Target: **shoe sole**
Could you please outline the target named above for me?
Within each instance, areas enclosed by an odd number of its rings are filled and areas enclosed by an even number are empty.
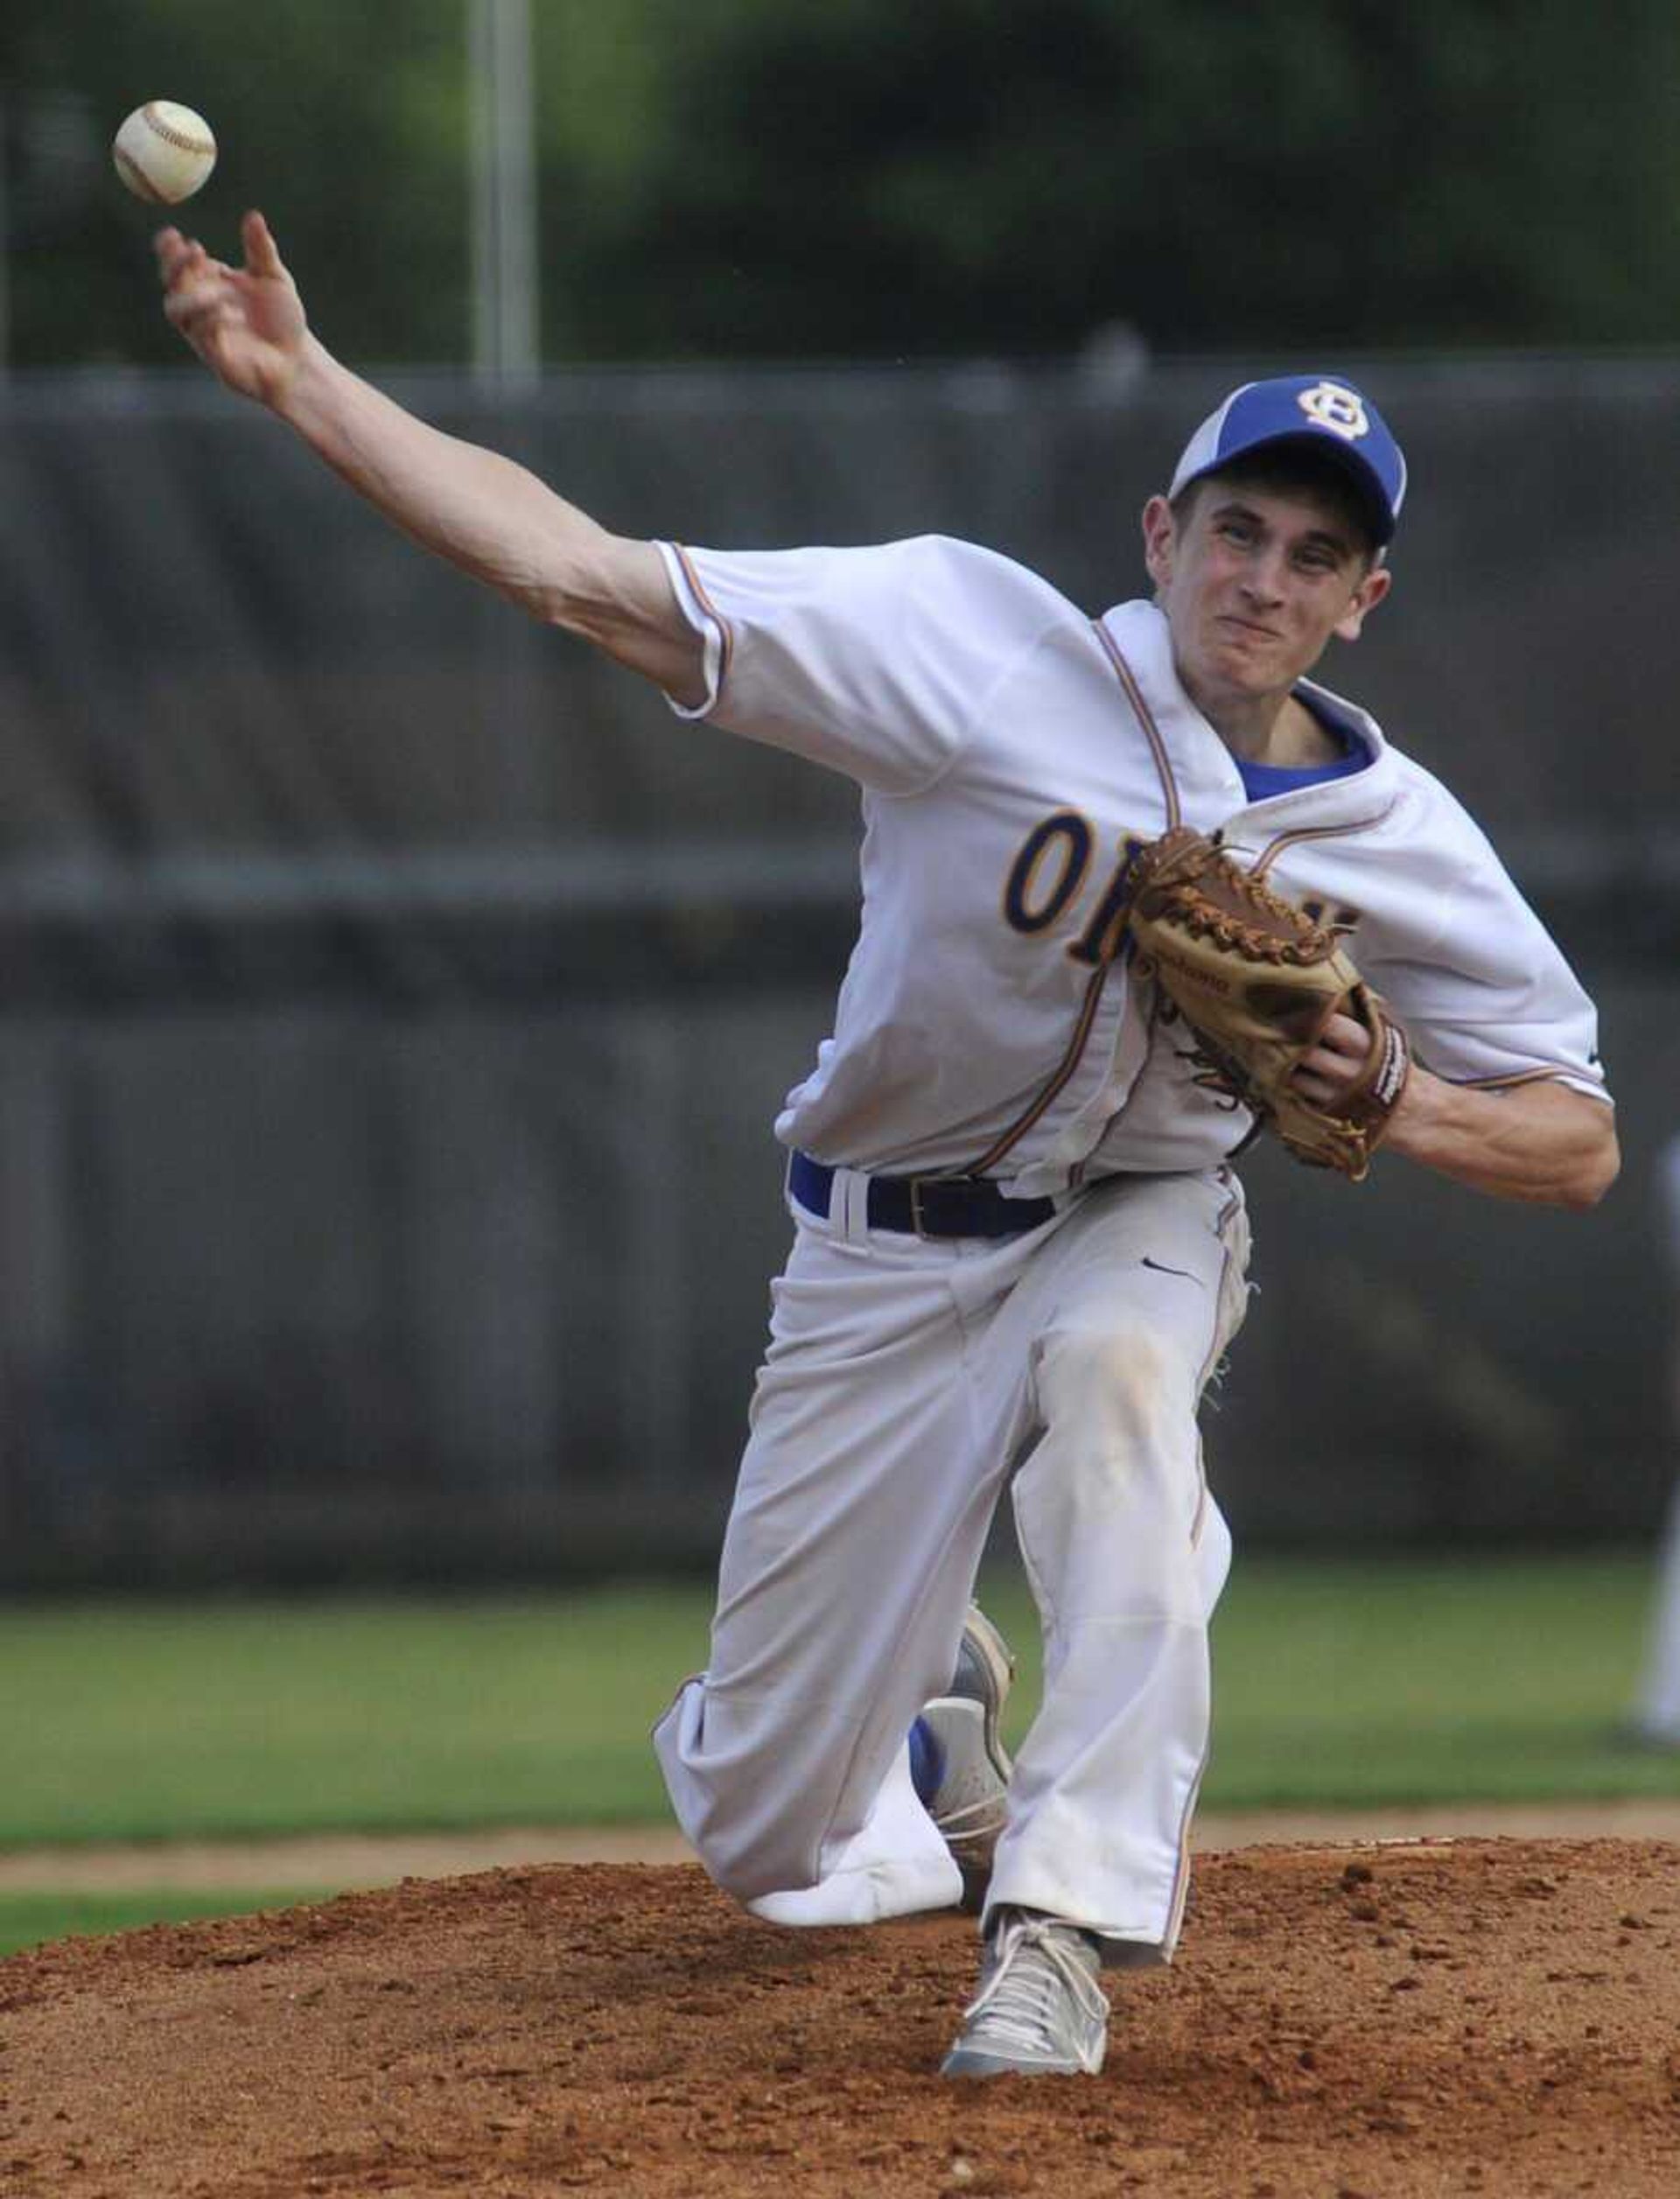
[[[940,2074],[943,2077],[984,2081],[1003,2076],[1090,2076],[1100,2073],[1074,2062],[1027,2062],[956,2049],[952,2050],[942,2065]]]
[[[1015,1660],[1003,1635],[976,1604],[970,1607],[963,1635],[977,1652],[984,1671],[984,1691],[978,1699],[970,1695],[942,1697],[925,1705],[922,1715],[937,1740],[948,1747],[954,1725],[966,1722],[977,1709],[982,1719],[981,1742],[985,1758],[999,1785],[995,1801],[966,1804],[935,1819],[962,1877],[962,1912],[977,1915],[984,1908],[996,1843],[1006,1820],[1005,1793],[1013,1762],[1000,1737],[1000,1717],[1015,1677]],[[989,1811],[970,1825],[962,1821],[977,1808]]]
[[[989,1677],[989,1698],[993,1712],[993,1722],[1011,1689],[1016,1673],[1016,1660],[1003,1635],[977,1604],[970,1604],[963,1632],[965,1640],[972,1641],[979,1651]]]

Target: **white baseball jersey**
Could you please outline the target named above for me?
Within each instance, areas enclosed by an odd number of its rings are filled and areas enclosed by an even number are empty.
[[[848,774],[863,787],[862,921],[830,1038],[777,1120],[777,1136],[830,1163],[893,1174],[973,1169],[1028,1197],[1113,1173],[1202,1170],[1235,1150],[1252,1126],[1245,1111],[1197,1087],[1182,1040],[1112,956],[1130,852],[1178,821],[1212,832],[1285,894],[1351,928],[1350,953],[1408,1030],[1420,1061],[1450,1082],[1504,1085],[1539,1076],[1604,1096],[1592,1005],[1466,812],[1432,774],[1390,747],[1368,714],[1308,682],[1302,699],[1369,752],[1365,768],[1250,803],[1229,751],[1179,683],[1165,615],[1144,600],[1121,605],[1093,621],[1045,581],[1007,558],[962,541],[928,536],[870,548],[727,553],[661,545],[680,605],[705,642],[707,694],[692,715]]]

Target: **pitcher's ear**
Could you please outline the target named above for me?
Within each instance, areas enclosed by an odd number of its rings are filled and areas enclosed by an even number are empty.
[[[1178,533],[1177,519],[1166,497],[1158,494],[1150,499],[1144,508],[1141,520],[1146,570],[1158,588],[1170,585]]]
[[[1359,638],[1365,620],[1388,594],[1392,585],[1392,572],[1385,564],[1372,567],[1360,582],[1348,611],[1334,629],[1337,637],[1351,643]]]

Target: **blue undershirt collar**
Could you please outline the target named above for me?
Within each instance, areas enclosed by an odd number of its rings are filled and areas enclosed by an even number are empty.
[[[1249,762],[1234,757],[1249,802],[1252,803],[1356,773],[1372,762],[1372,751],[1351,728],[1315,709],[1312,714],[1339,746],[1340,753],[1327,764],[1293,767]]]

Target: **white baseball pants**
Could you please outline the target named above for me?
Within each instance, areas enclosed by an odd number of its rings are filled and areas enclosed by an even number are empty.
[[[905,1736],[924,1701],[945,1691],[993,1509],[1011,1474],[1017,1533],[1044,1629],[1044,1701],[1017,1760],[989,1901],[1039,1908],[1097,1931],[1115,1962],[1166,1959],[1177,1937],[1187,1880],[1187,1834],[1209,1734],[1208,1623],[1228,1567],[1229,1535],[1203,1483],[1197,1411],[1203,1388],[1246,1308],[1247,1226],[1240,1186],[1222,1170],[1102,1183],[1039,1229],[1015,1240],[932,1242],[866,1228],[857,1177],[840,1173],[826,1223],[800,1211],[790,1263],[773,1288],[774,1316],[723,1556],[708,1670],[683,1685],[654,1736],[678,1822],[718,1883],[776,1922],[854,1923],[957,1901],[957,1870],[910,1785]]]

